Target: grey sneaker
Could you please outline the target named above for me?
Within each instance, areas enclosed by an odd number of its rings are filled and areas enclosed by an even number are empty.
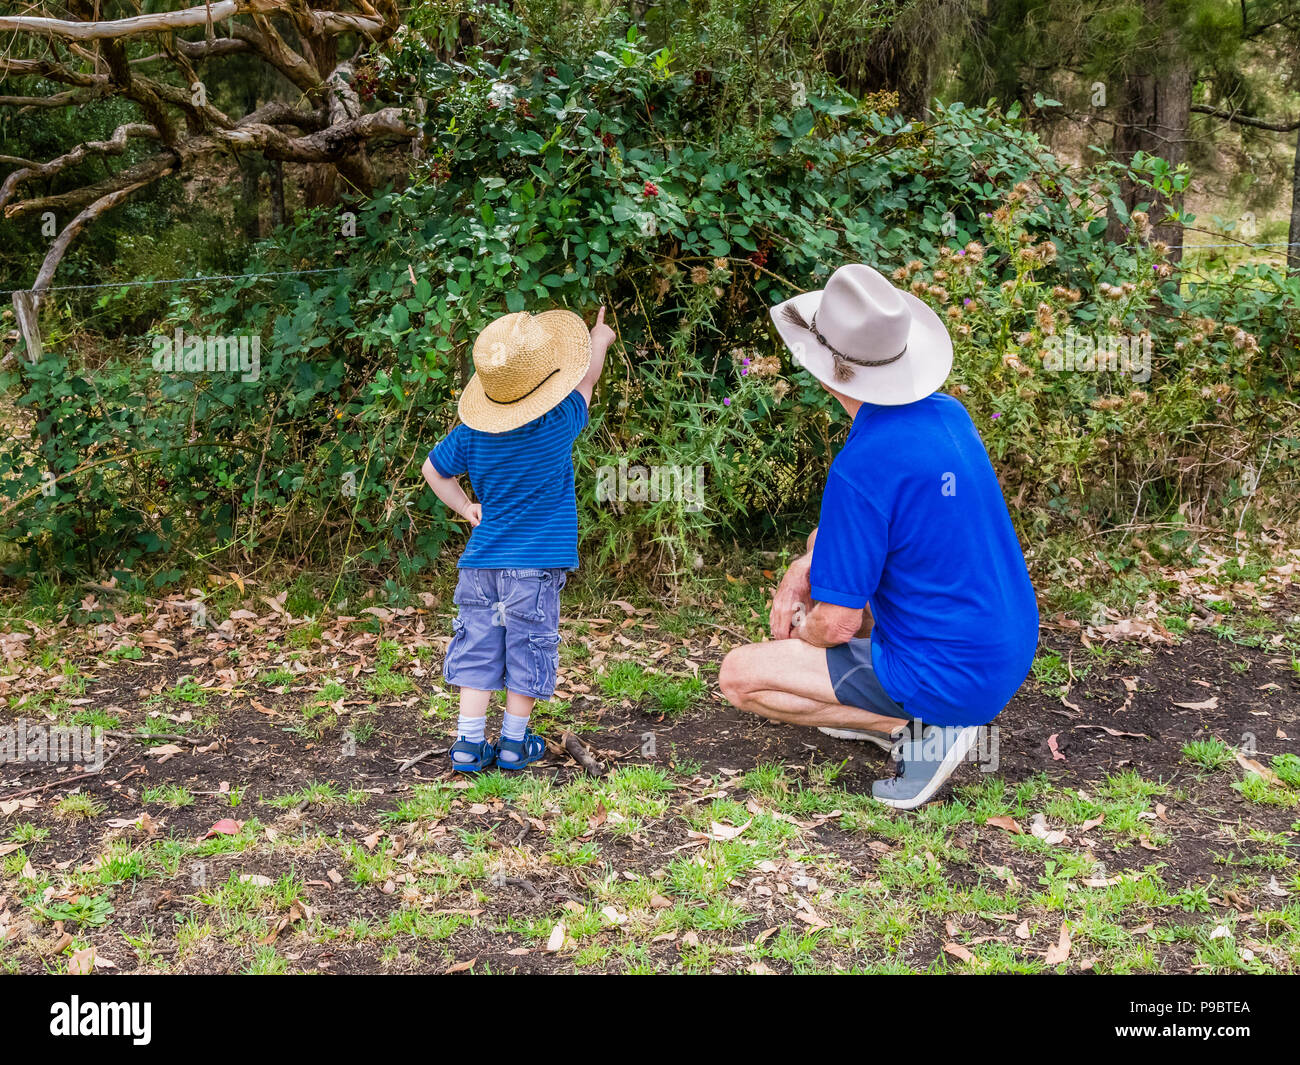
[[[872,795],[882,803],[897,809],[914,809],[929,801],[975,745],[979,734],[979,726],[955,727],[932,726],[924,728],[921,739],[902,742],[899,772],[894,778],[875,782],[872,788]]]
[[[868,730],[849,729],[828,727],[818,727],[818,731],[834,738],[845,740],[869,742],[877,746],[887,753],[892,751],[896,742],[895,737],[887,733]]]

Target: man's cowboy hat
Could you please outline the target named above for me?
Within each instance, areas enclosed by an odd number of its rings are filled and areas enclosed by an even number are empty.
[[[952,340],[938,315],[918,298],[895,287],[875,269],[863,264],[849,264],[836,270],[823,290],[802,293],[769,309],[776,328],[798,364],[827,386],[850,398],[880,405],[900,405],[915,402],[939,390],[952,367]]]
[[[473,359],[476,371],[467,384],[457,406],[461,420],[471,428],[490,433],[500,433],[520,427],[560,404],[586,375],[591,355],[590,334],[581,317],[568,310],[553,310],[534,315],[524,312],[509,313],[494,320],[481,331],[473,346]]]

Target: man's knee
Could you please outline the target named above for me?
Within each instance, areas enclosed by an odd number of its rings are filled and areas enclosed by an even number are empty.
[[[745,662],[747,658],[748,647],[739,647],[732,650],[724,657],[719,673],[719,686],[723,695],[732,705],[743,709],[751,689],[747,682]]]

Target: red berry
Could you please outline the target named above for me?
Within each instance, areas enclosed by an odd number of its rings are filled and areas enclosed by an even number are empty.
[[[616,144],[616,139],[612,133],[607,132],[602,135],[602,144],[607,148],[611,148]]]
[[[646,197],[655,197],[658,195],[659,191],[656,185],[650,181],[646,181],[644,187],[643,192]]]
[[[810,172],[814,170],[815,164],[810,160],[806,160],[804,166],[805,166],[805,170]]]

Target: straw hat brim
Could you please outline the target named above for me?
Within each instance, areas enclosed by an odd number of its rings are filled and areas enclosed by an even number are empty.
[[[522,426],[557,406],[570,394],[587,373],[591,359],[590,332],[580,316],[571,311],[560,309],[534,315],[534,321],[549,333],[553,344],[558,371],[534,391],[514,403],[498,403],[488,398],[479,374],[474,374],[466,385],[458,404],[458,411],[461,421],[471,428],[488,433],[502,433]]]
[[[801,294],[770,308],[770,314],[776,329],[797,363],[819,380],[841,394],[860,401],[889,406],[912,403],[931,395],[941,387],[951,371],[953,356],[952,340],[942,320],[927,304],[909,292],[899,291],[912,315],[905,355],[895,363],[873,367],[854,367],[851,379],[842,382],[835,379],[833,354],[819,342],[811,331],[800,327],[783,316],[783,308],[792,303],[805,322],[811,322],[822,298],[822,289]]]

